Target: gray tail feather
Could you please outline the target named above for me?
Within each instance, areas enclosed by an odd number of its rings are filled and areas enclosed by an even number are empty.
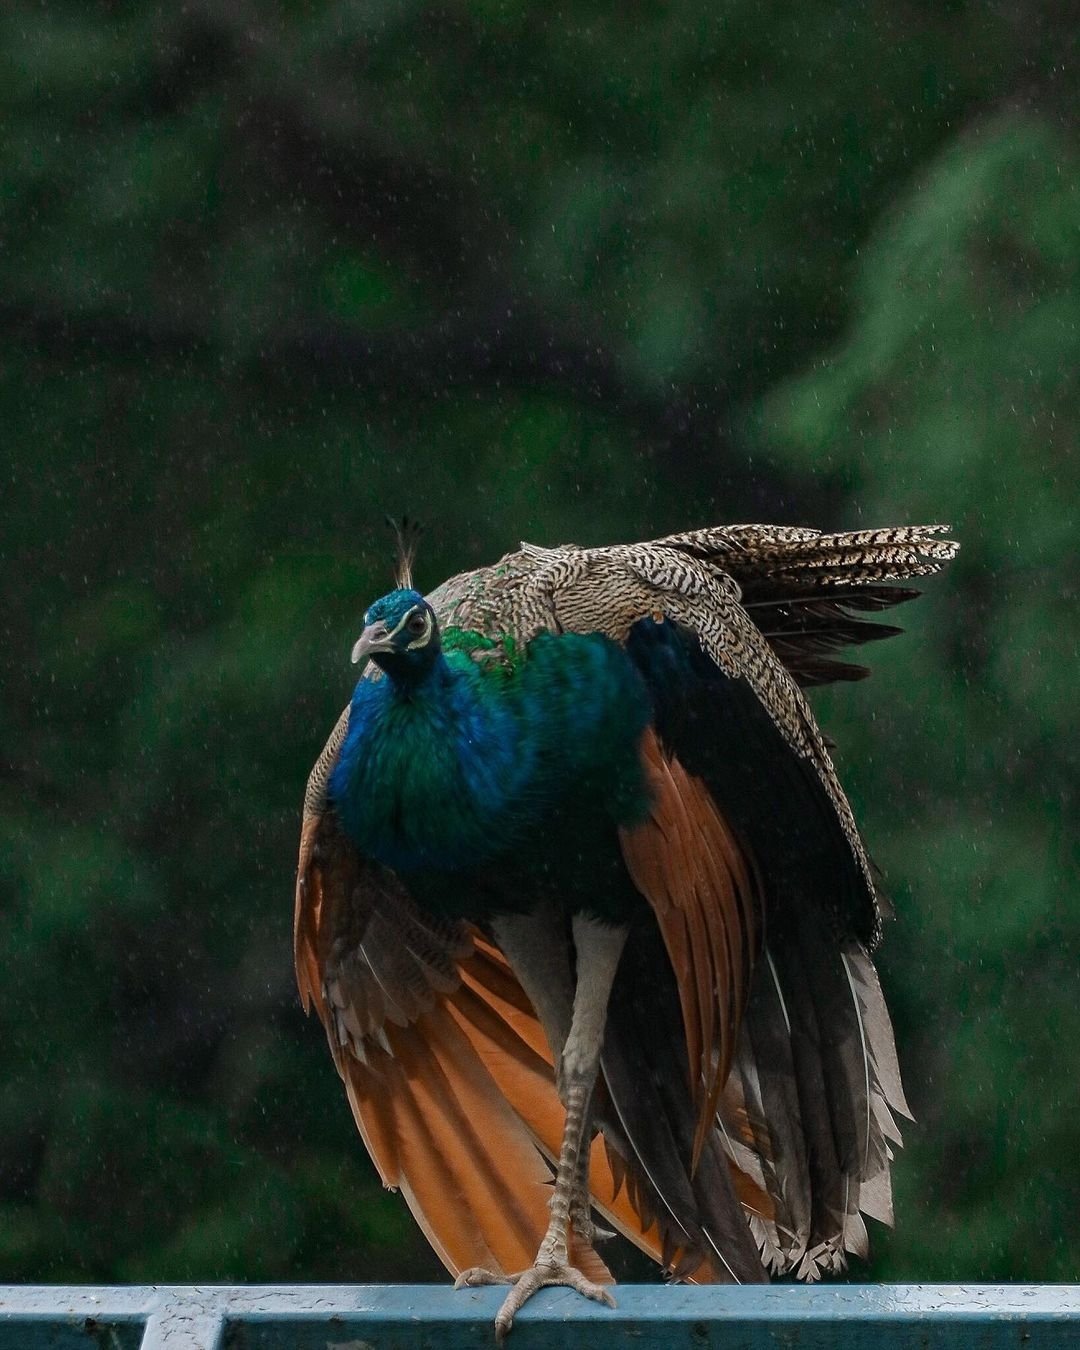
[[[655,1215],[662,1239],[664,1264],[676,1278],[689,1273],[706,1257],[720,1275],[738,1283],[763,1281],[765,1273],[732,1183],[726,1152],[718,1132],[707,1140],[696,1170],[691,1163],[696,1112],[686,1089],[689,1078],[677,991],[656,930],[643,926],[631,934],[611,995],[601,1063],[614,1121],[601,1121],[609,1143],[622,1150],[627,1179],[640,1210]],[[651,982],[652,998],[641,999],[640,989]]]
[[[849,1254],[867,1255],[868,1240],[863,1214],[891,1224],[890,1144],[901,1142],[893,1112],[911,1118],[900,1080],[892,1029],[874,967],[864,949],[854,941],[839,944],[810,917],[773,930],[757,970],[732,1074],[722,1105],[717,1135],[730,1157],[770,1195],[775,1211],[771,1221],[749,1215],[750,1228],[766,1268],[775,1274],[793,1273],[806,1281],[843,1271]]]

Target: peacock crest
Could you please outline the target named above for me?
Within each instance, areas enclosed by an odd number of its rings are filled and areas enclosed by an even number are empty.
[[[413,572],[419,541],[423,533],[423,527],[417,520],[406,515],[400,521],[388,516],[386,521],[394,533],[396,545],[394,575],[396,587],[401,590],[414,590]]]

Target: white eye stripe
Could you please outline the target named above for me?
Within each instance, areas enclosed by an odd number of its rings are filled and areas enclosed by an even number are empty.
[[[430,612],[424,611],[424,631],[408,644],[406,650],[414,650],[427,644],[431,637],[432,631],[432,617]]]
[[[425,645],[430,639],[432,632],[432,617],[430,611],[423,611],[424,625],[424,631],[406,645],[406,650],[414,650]],[[386,641],[391,641],[420,610],[418,606],[409,609],[395,627],[386,634]]]
[[[416,611],[416,607],[406,612],[398,623],[393,629],[388,631],[386,635],[387,640],[394,638],[402,629]]]

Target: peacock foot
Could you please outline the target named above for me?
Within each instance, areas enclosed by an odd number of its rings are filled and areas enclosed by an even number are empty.
[[[586,1297],[615,1308],[615,1301],[608,1289],[587,1279],[578,1269],[564,1262],[539,1259],[533,1266],[508,1277],[500,1276],[477,1266],[464,1271],[455,1280],[455,1288],[509,1283],[513,1286],[501,1306],[495,1318],[495,1337],[501,1345],[512,1327],[515,1314],[541,1287],[560,1286],[571,1288]]]

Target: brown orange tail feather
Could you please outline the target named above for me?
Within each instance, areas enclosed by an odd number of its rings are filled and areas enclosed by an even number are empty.
[[[650,816],[638,826],[620,831],[623,855],[632,879],[654,910],[677,981],[692,1081],[690,1086],[698,1107],[691,1167],[697,1168],[706,1138],[714,1127],[718,1102],[731,1067],[757,941],[753,879],[739,847],[704,783],[686,772],[677,760],[665,754],[651,728],[642,739],[642,761],[653,796]]]
[[[550,1172],[469,1043],[443,1007],[431,1014],[433,1025],[424,1028],[424,1053],[402,1063],[420,1117],[445,1125],[434,1140],[445,1192],[448,1171],[458,1193],[443,1212],[428,1211],[440,1230],[459,1226],[462,1208],[474,1214],[478,1229],[502,1271],[517,1270],[531,1263],[547,1222]]]
[[[557,1155],[561,1136],[562,1110],[554,1086],[551,1054],[538,1022],[500,951],[478,936],[474,956],[462,964],[463,979],[476,1000],[453,997],[448,1003],[512,1108],[524,1122],[544,1154],[553,1160]],[[626,1165],[599,1134],[591,1144],[590,1189],[593,1204],[607,1222],[659,1264],[665,1264],[659,1228],[634,1188],[625,1185]],[[771,1219],[774,1206],[766,1193],[729,1158],[728,1165],[737,1196],[747,1211]],[[720,1278],[706,1259],[691,1275],[698,1282],[709,1282]],[[506,1019],[505,1010],[512,1009],[513,1025]]]
[[[504,1274],[529,1266],[547,1224],[550,1171],[523,1126],[508,1106],[485,1067],[445,1006],[438,1006],[409,1028],[388,1029],[393,1057],[377,1051],[379,1072],[350,1058],[346,1068],[349,1096],[359,1127],[385,1183],[399,1187],[428,1238],[453,1275],[476,1264]]]
[[[500,951],[475,932],[473,954],[458,961],[461,983],[408,1026],[384,1025],[388,1053],[366,1038],[364,1063],[334,1038],[323,982],[335,921],[332,901],[345,891],[340,878],[325,875],[313,859],[320,818],[310,817],[303,827],[294,931],[297,980],[306,1009],[313,1006],[324,1023],[358,1128],[384,1184],[400,1189],[431,1245],[452,1274],[475,1264],[506,1274],[530,1265],[547,1224],[552,1166],[560,1147],[564,1116],[555,1085],[551,1052],[530,1003]],[[675,1249],[665,1258],[659,1229],[636,1187],[624,1184],[625,1163],[607,1149],[599,1134],[591,1144],[591,1198],[603,1219],[658,1262],[678,1269],[680,1277],[702,1282],[718,1278],[712,1264]],[[571,1258],[589,1279],[611,1283],[610,1271],[593,1247],[574,1236]],[[737,1193],[748,1209],[760,1211],[768,1202],[751,1179],[729,1162]],[[692,927],[674,928],[689,949]],[[686,819],[678,825],[684,838],[690,826]],[[710,1024],[705,1015],[701,1044]],[[668,884],[661,870],[656,884]]]

